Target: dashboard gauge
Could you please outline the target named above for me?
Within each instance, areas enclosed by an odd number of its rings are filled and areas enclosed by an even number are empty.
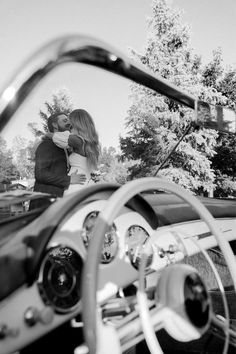
[[[126,235],[126,252],[129,257],[130,260],[132,265],[138,270],[141,258],[141,254],[143,249],[146,242],[150,236],[146,230],[142,227],[138,225],[133,225],[127,230]],[[146,265],[146,269],[149,267],[152,262],[153,257],[153,253],[151,253],[148,257],[147,263]]]
[[[78,303],[80,299],[80,286],[82,267],[83,262],[79,254],[69,247],[58,246],[50,250],[46,255],[42,264],[40,280],[38,284],[41,297],[46,304],[51,306],[59,313],[65,313],[71,311]]]
[[[113,224],[109,229],[104,236],[104,240],[101,257],[101,263],[110,263],[115,257],[118,251],[118,240],[116,227],[114,223]],[[96,222],[99,212],[100,211],[94,211],[90,213],[86,216],[86,217],[83,224],[82,235],[83,242],[86,248],[88,248],[93,232],[94,226]]]

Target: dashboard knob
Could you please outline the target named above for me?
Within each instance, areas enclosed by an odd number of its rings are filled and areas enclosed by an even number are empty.
[[[169,253],[172,254],[176,253],[178,251],[178,247],[176,245],[172,244],[170,244],[169,247]]]
[[[158,253],[158,254],[160,258],[164,258],[166,254],[165,250],[163,248],[159,248]]]
[[[30,327],[35,325],[37,322],[41,322],[43,324],[47,324],[51,323],[53,319],[54,313],[53,309],[50,307],[48,306],[43,309],[44,310],[39,311],[37,308],[33,307],[31,307],[27,308],[24,314],[24,320],[26,324]]]
[[[19,333],[19,329],[15,328],[10,328],[5,324],[0,324],[0,340],[5,338],[9,336],[14,337],[16,337]]]
[[[0,324],[0,339],[4,339],[6,337],[8,332],[8,328],[6,324]]]
[[[52,308],[48,306],[46,307],[40,312],[39,321],[43,324],[48,324],[52,322],[54,316],[54,312]]]
[[[39,310],[37,308],[33,307],[28,307],[30,308],[27,308],[24,314],[24,320],[26,324],[30,327],[34,326],[38,321],[39,317]]]

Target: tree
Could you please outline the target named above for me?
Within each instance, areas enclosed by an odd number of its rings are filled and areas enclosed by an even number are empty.
[[[227,134],[220,134],[217,141],[217,145],[215,149],[217,154],[212,158],[212,167],[214,168],[216,177],[215,180],[216,181],[215,196],[220,197],[226,197],[230,195],[236,195],[236,136]]]
[[[126,183],[129,178],[129,174],[128,171],[130,167],[135,163],[126,159],[122,161],[119,155],[114,147],[110,147],[108,148],[104,147],[102,150],[100,160],[100,164],[98,169],[99,175],[99,181],[102,182],[110,182],[122,184]]]
[[[220,173],[218,174],[217,175],[216,184],[216,188],[214,194],[215,197],[219,197],[223,198],[224,197],[236,197],[236,181],[231,178],[227,175],[225,175]]]
[[[223,95],[227,97],[227,105],[228,107],[233,109],[236,110],[236,68],[234,68],[230,66],[225,70],[224,74],[221,78],[218,83],[218,90],[220,90],[221,91]]]
[[[152,72],[165,78],[183,90],[210,103],[225,103],[225,97],[212,86],[206,87],[203,80],[201,58],[193,52],[190,43],[190,31],[187,25],[183,24],[182,13],[178,10],[171,8],[166,0],[152,0],[152,14],[148,24],[147,41],[143,54],[131,49],[131,55],[134,60],[140,62]],[[157,169],[160,164],[168,155],[183,134],[192,118],[192,111],[167,98],[139,85],[133,84],[131,88],[132,105],[129,110],[127,120],[127,136],[120,139],[122,156],[136,159],[138,155],[141,161],[141,168],[134,166],[132,173],[133,178],[140,177],[144,175],[152,175]],[[211,166],[211,159],[215,154],[214,149],[217,133],[205,130],[190,131],[166,164],[160,174],[167,176],[171,180],[196,193],[202,190],[208,192],[214,187],[214,173]]]
[[[19,178],[19,171],[18,171],[16,166],[13,162],[12,154],[11,150],[7,148],[7,145],[5,140],[1,137],[0,138],[0,183],[10,183],[10,181]]]
[[[222,64],[223,63],[222,54],[221,48],[217,48],[219,49],[213,51],[213,57],[212,61],[207,64],[203,70],[202,75],[202,81],[205,87],[213,87],[217,90],[219,80],[222,75],[224,71]]]
[[[47,122],[48,117],[53,113],[64,112],[65,114],[69,114],[73,109],[73,103],[68,89],[64,88],[59,88],[59,89],[52,93],[52,96],[51,101],[45,101],[44,106],[45,104],[45,109],[40,109],[39,113],[40,119],[41,117],[43,127],[43,131],[40,129],[36,123],[29,123],[28,126],[30,130],[31,130],[35,137],[39,137],[43,135],[44,133],[48,131]]]
[[[221,94],[221,100],[217,103],[222,105],[235,110],[236,108],[236,68],[230,66],[225,68],[223,65],[222,52],[220,48],[216,49],[218,50],[213,51],[213,57],[212,61],[205,66],[202,71],[202,81],[205,86],[209,89],[209,88],[215,90]]]
[[[215,191],[215,196],[226,197],[230,195],[236,194],[236,136],[223,133],[220,133],[217,139],[215,150],[216,154],[211,158],[212,166],[215,172],[215,182],[216,186]],[[216,91],[221,92],[223,99],[220,104],[234,110],[236,109],[236,69],[231,66],[224,68],[222,64],[221,50],[219,49],[213,53],[213,60],[203,69],[203,82],[207,87],[212,86]]]
[[[30,150],[34,143],[31,140],[30,142],[26,139],[19,135],[14,138],[13,143],[13,147],[12,151],[15,164],[16,165],[20,175],[20,178],[24,179],[25,178],[33,178],[34,172],[34,162],[31,157],[31,150]]]

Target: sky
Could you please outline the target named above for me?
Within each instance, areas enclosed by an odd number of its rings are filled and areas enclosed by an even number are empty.
[[[147,26],[147,19],[151,13],[151,6],[152,0],[29,0],[0,0],[0,45],[1,49],[0,64],[0,88],[2,89],[23,62],[37,50],[49,41],[58,37],[73,34],[90,36],[106,42],[124,53],[128,55],[128,48],[133,48],[141,53],[145,45]],[[81,64],[72,64],[56,70],[48,77],[32,92],[27,100],[14,116],[14,124],[4,131],[2,135],[11,147],[13,136],[19,134],[28,139],[34,139],[27,127],[28,122],[39,122],[38,110],[44,108],[44,104],[58,88],[63,87],[68,89],[76,107],[82,107],[88,110],[94,118],[100,138],[103,146],[117,145],[119,134],[122,130],[124,121],[129,105],[129,82],[113,75]],[[236,32],[236,0],[170,0],[172,6],[184,10],[183,19],[191,27],[192,37],[192,46],[205,62],[210,60],[213,50],[221,46],[225,65],[236,64],[236,42],[234,36]]]

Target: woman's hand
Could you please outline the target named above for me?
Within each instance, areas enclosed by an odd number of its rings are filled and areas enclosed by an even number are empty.
[[[45,132],[41,138],[43,140],[52,139],[53,135],[53,133],[49,132],[46,133]]]
[[[53,135],[53,133],[49,132],[47,132],[47,134],[46,132],[44,136],[48,138],[52,139]]]

